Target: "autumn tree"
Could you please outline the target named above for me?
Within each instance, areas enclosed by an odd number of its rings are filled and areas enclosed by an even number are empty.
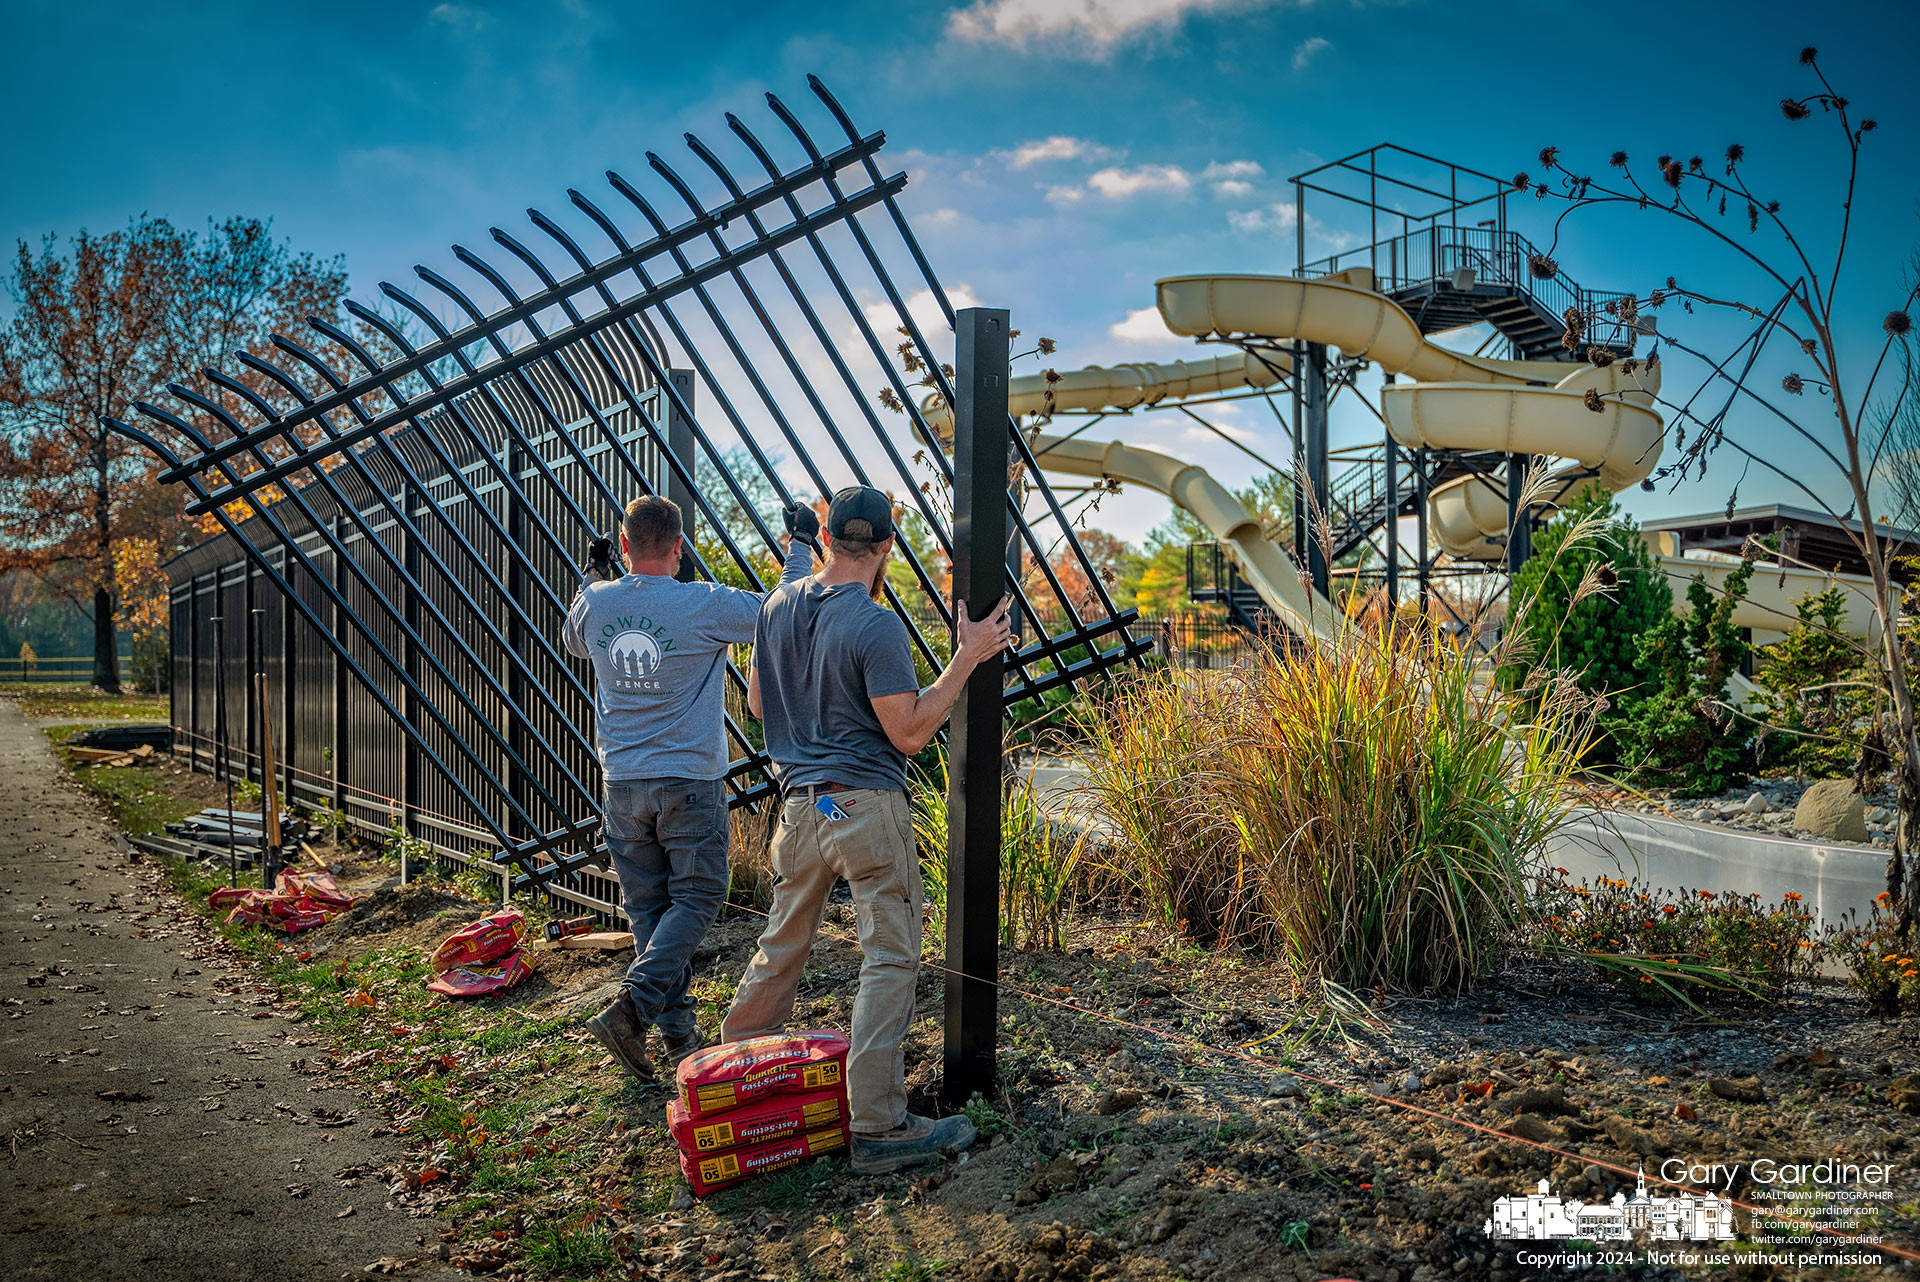
[[[1657,402],[1670,428],[1672,452],[1646,484],[1704,476],[1711,463],[1732,463],[1731,514],[1741,475],[1767,472],[1829,514],[1852,542],[1871,578],[1877,636],[1860,650],[1875,671],[1878,703],[1867,747],[1883,751],[1897,775],[1897,821],[1887,880],[1901,932],[1912,933],[1920,911],[1920,739],[1902,623],[1904,593],[1892,575],[1896,544],[1881,527],[1888,514],[1877,508],[1889,450],[1912,390],[1914,280],[1891,262],[1848,266],[1864,155],[1877,128],[1828,80],[1813,47],[1799,53],[1810,91],[1778,100],[1784,120],[1820,129],[1838,164],[1838,190],[1826,196],[1804,177],[1815,165],[1792,163],[1770,185],[1749,177],[1754,165],[1740,141],[1699,153],[1667,152],[1650,161],[1616,149],[1599,169],[1576,168],[1555,146],[1540,151],[1541,180],[1519,173],[1512,186],[1563,206],[1555,233],[1574,214],[1606,208],[1672,223],[1716,253],[1691,255],[1686,266],[1591,316],[1569,308],[1563,343],[1599,365],[1611,364],[1639,337],[1657,335],[1658,349],[1622,360],[1626,383],[1660,351],[1689,358],[1701,374],[1695,386],[1675,391],[1671,369]],[[1547,280],[1559,273],[1552,245],[1531,260],[1532,275]],[[1719,286],[1704,280],[1719,262],[1734,268],[1738,279]],[[1877,332],[1877,342],[1843,347],[1840,335]],[[1714,333],[1715,316],[1737,328],[1738,343]],[[1782,441],[1798,442],[1800,459],[1781,450]],[[1601,393],[1589,391],[1589,408],[1603,410]]]
[[[227,366],[239,350],[265,354],[270,333],[295,327],[307,315],[333,316],[347,287],[343,261],[296,252],[259,220],[237,217],[209,224],[203,233],[179,229],[165,219],[142,217],[104,236],[80,231],[61,249],[51,233],[36,248],[21,240],[6,283],[14,314],[0,331],[0,570],[30,569],[48,589],[71,599],[91,616],[94,635],[93,684],[118,690],[116,544],[125,537],[152,540],[141,559],[170,555],[186,537],[178,487],[158,487],[152,458],[102,425],[105,417],[130,418],[135,400],[156,397],[169,382],[188,382],[217,401],[227,397],[197,374],[204,366]]]

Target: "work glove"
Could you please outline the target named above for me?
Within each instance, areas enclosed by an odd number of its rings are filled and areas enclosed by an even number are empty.
[[[590,543],[583,571],[597,575],[601,580],[605,581],[620,577],[615,567],[612,539],[605,537],[597,537]]]
[[[797,501],[781,511],[785,532],[792,538],[817,551],[819,546],[820,521],[812,506],[804,501]]]

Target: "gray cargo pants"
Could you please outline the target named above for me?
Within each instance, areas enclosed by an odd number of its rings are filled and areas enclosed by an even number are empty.
[[[724,780],[609,781],[606,788],[604,833],[634,937],[635,957],[623,980],[624,992],[642,1023],[657,1025],[663,1036],[682,1041],[696,1028],[695,1004],[690,995],[691,959],[721,909],[727,889],[729,829]]]

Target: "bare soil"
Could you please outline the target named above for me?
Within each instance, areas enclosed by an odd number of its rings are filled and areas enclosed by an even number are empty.
[[[48,1030],[0,1098],[22,1152],[9,1175],[41,1276],[109,1257],[76,1255],[80,1225],[119,1224],[108,1189],[182,1189],[207,1203],[155,1200],[113,1245],[168,1277],[175,1240],[222,1261],[278,1260],[277,1278],[357,1268],[383,1255],[430,1257],[442,1219],[454,1262],[498,1278],[603,1277],[999,1282],[1348,1278],[1390,1282],[1567,1277],[1481,1232],[1496,1197],[1529,1191],[1544,1177],[1564,1196],[1601,1201],[1672,1159],[1729,1166],[1736,1197],[1755,1194],[1754,1160],[1884,1162],[1896,1167],[1892,1197],[1868,1229],[1906,1250],[1920,1249],[1920,1027],[1869,1019],[1857,997],[1835,983],[1798,990],[1789,1003],[1729,1022],[1631,1005],[1578,971],[1518,963],[1468,997],[1424,1000],[1375,994],[1336,1021],[1275,962],[1200,950],[1122,908],[1082,913],[1062,951],[1010,951],[1002,957],[1000,1093],[974,1110],[983,1138],[964,1158],[892,1177],[860,1177],[835,1157],[697,1200],[684,1187],[664,1124],[667,1088],[624,1081],[579,1025],[603,1004],[631,955],[536,949],[536,976],[504,997],[422,1008],[392,979],[341,1045],[301,1046],[302,1026],[273,1017],[315,993],[258,991],[238,964],[204,1010],[171,992],[209,983],[223,947],[141,867],[131,868],[50,769],[27,790],[6,857],[13,913],[24,893],[68,915],[18,929],[51,949],[14,974],[57,963],[74,968],[49,984],[155,981],[135,1015],[91,1015],[86,994],[20,989],[16,999],[73,1002],[83,1028],[16,1011]],[[344,872],[371,900],[297,946],[369,966],[407,962],[487,906],[424,883],[398,888],[385,865],[361,861]],[[106,1110],[95,1065],[133,1063],[99,1037],[164,1036],[191,1007],[202,1020],[176,1055],[209,1060],[192,1093]],[[830,905],[800,993],[795,1026],[846,1026],[859,965],[850,906]],[[702,1024],[711,1032],[755,946],[761,919],[730,909],[696,960]],[[930,954],[906,1057],[914,1107],[937,1110],[943,977]],[[1909,1273],[1909,1266],[1670,1268],[1642,1263],[1610,1270],[1626,1277],[1875,1277]],[[350,1110],[406,1131],[397,1152],[370,1143],[356,1126],[317,1134],[264,1101]],[[499,1119],[464,1157],[431,1131],[434,1103]],[[216,1099],[258,1122],[222,1131],[201,1115],[155,1139],[173,1115],[132,1115],[157,1104],[198,1109]],[[414,1041],[434,1022],[474,1044],[423,1060]],[[159,955],[157,966],[125,977],[105,968],[108,946]],[[379,1187],[397,1173],[436,1174],[364,1193],[331,1176],[358,1167]],[[56,1071],[74,1076],[63,1101],[20,1098]],[[244,1053],[214,1036],[251,1014]],[[116,888],[130,907],[85,917],[68,900],[106,906]],[[160,1093],[190,1070],[140,1067]],[[411,1078],[419,1063],[439,1064],[431,1101]],[[255,1145],[284,1143],[261,1158],[235,1149],[234,1130]],[[355,1217],[316,1220],[351,1202]]]

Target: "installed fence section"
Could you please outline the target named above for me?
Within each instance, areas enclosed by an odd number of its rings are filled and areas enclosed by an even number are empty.
[[[189,509],[226,533],[173,563],[174,711],[183,746],[215,759],[214,698],[225,682],[231,755],[256,761],[263,734],[243,674],[267,673],[287,783],[301,796],[379,826],[395,820],[455,855],[474,849],[518,869],[516,882],[603,904],[613,889],[596,870],[599,780],[592,752],[592,670],[559,648],[581,552],[635,494],[665,491],[683,504],[696,538],[685,572],[753,588],[765,585],[778,545],[777,506],[858,482],[886,488],[901,506],[903,578],[886,589],[927,665],[944,662],[951,616],[945,577],[954,553],[952,460],[917,408],[929,390],[952,401],[952,307],[896,200],[907,179],[879,168],[882,134],[862,133],[818,81],[810,83],[836,141],[823,144],[795,111],[767,96],[784,135],[771,147],[729,115],[731,162],[691,135],[689,175],[648,153],[656,195],[611,172],[612,210],[570,191],[571,225],[528,211],[539,253],[498,228],[499,265],[456,246],[468,284],[423,267],[418,274],[458,323],[390,284],[380,309],[350,303],[351,325],[316,319],[306,339],[278,338],[276,362],[244,356],[115,428],[150,447],[192,494]],[[1022,435],[1008,427],[1010,563],[1039,571],[1007,577],[1026,619],[1048,619],[1007,663],[1007,697],[1013,704],[1142,654],[1038,471]],[[756,805],[769,791],[751,725],[730,718],[732,801]],[[1075,601],[1055,573],[1064,553],[1094,596]],[[225,673],[215,661],[214,618],[222,619]],[[745,680],[730,663],[727,681],[737,700]]]

